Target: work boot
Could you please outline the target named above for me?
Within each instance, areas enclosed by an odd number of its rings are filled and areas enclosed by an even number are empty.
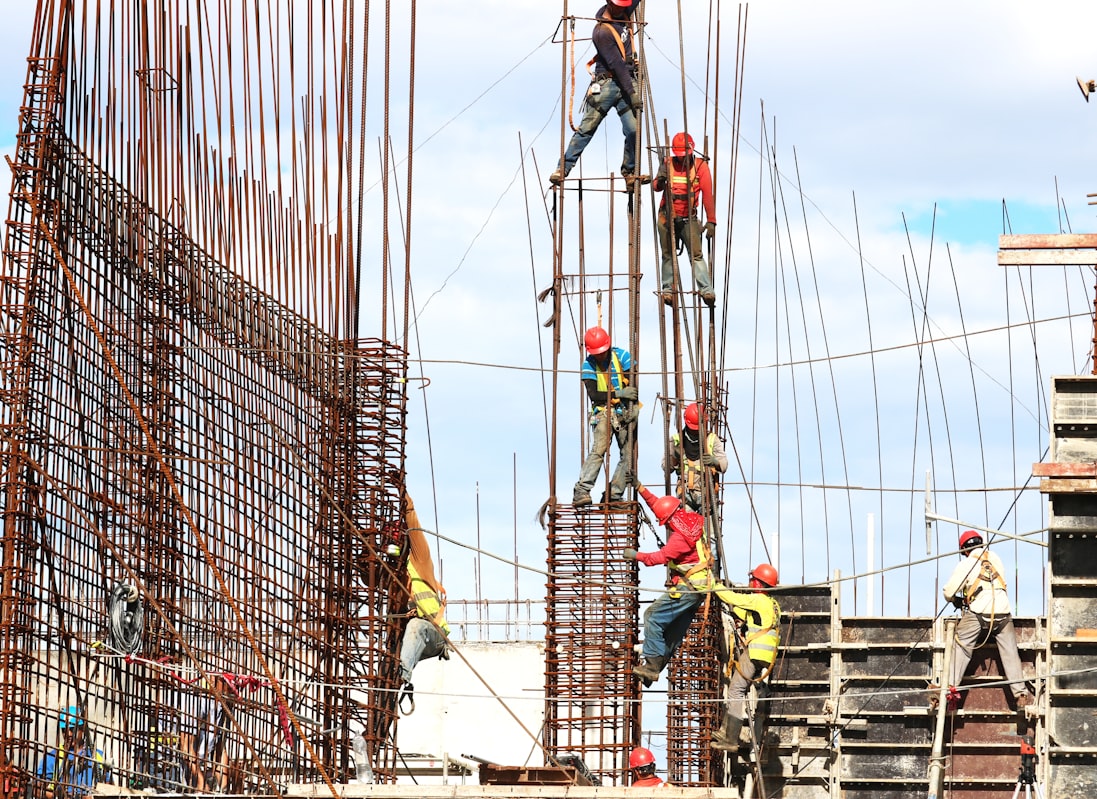
[[[710,307],[714,307],[716,298],[713,291],[702,292],[701,296],[702,300]]]
[[[661,292],[660,297],[663,303],[668,306],[672,306],[674,302],[674,296],[673,291],[665,290]]]
[[[742,747],[741,735],[744,731],[744,719],[727,714],[724,719],[724,724],[713,736],[710,742],[711,748],[720,751],[737,751]]]
[[[561,169],[557,168],[549,177],[549,181],[551,185],[556,186],[561,184],[565,176]]]
[[[632,189],[637,181],[642,185],[645,185],[651,182],[651,177],[645,174],[637,175],[639,176],[629,173],[623,173],[627,191]]]
[[[666,663],[666,657],[655,656],[654,657],[646,658],[633,669],[634,674],[651,683],[657,681],[662,670]]]
[[[592,501],[591,495],[586,490],[576,489],[573,493],[573,506],[578,507],[582,507],[590,505]]]

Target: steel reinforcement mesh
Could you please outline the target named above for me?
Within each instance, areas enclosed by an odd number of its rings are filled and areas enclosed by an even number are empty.
[[[397,628],[406,595],[384,548],[401,516],[406,354],[382,341],[338,342],[211,260],[197,245],[115,183],[54,130],[23,136],[15,165],[0,292],[0,383],[4,519],[0,637],[0,773],[5,793],[43,794],[52,779],[38,772],[50,748],[62,746],[60,722],[72,706],[115,783],[137,788],[278,792],[288,782],[347,779],[352,734],[361,729],[376,777],[393,779]]]
[[[548,569],[550,573],[547,589],[545,747],[549,757],[577,754],[603,785],[626,785],[629,751],[640,741],[640,688],[631,670],[637,661],[634,648],[638,641],[638,567],[623,560],[620,553],[627,547],[637,547],[637,506],[633,503],[615,503],[578,510],[569,505],[556,506],[550,517],[548,540]]]
[[[711,736],[721,723],[723,710],[720,681],[720,638],[724,633],[720,615],[721,603],[711,594],[709,599],[698,609],[685,638],[670,663],[667,700],[667,757],[668,783],[681,786],[722,786],[724,782],[723,756],[710,747]]]

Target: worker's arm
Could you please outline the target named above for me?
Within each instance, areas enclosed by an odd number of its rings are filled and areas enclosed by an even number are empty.
[[[728,460],[723,443],[718,436],[714,440],[712,454],[715,460],[713,467],[722,474],[726,472],[728,465]]]
[[[946,600],[950,602],[959,594],[963,594],[968,574],[977,573],[978,564],[972,564],[969,558],[965,558],[956,567],[948,580],[943,587],[943,593]]]
[[[648,566],[664,565],[669,561],[678,561],[694,550],[694,543],[687,540],[685,536],[678,532],[672,531],[665,545],[654,552],[638,552],[636,558],[640,562]]]
[[[604,406],[607,402],[608,396],[607,392],[598,390],[598,383],[597,379],[583,379],[583,384],[590,400],[593,405]]]
[[[664,160],[660,165],[659,169],[652,183],[653,191],[660,192],[665,191],[667,179],[667,168],[666,163]]]
[[[700,159],[697,169],[697,174],[702,203],[704,207],[706,220],[710,223],[715,223],[716,219],[716,212],[715,201],[713,193],[711,172],[706,161]]]

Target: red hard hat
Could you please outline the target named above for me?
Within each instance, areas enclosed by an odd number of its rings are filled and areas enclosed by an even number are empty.
[[[668,495],[657,498],[651,505],[652,509],[656,516],[658,524],[662,525],[666,523],[682,504],[676,496]]]
[[[610,349],[610,337],[607,331],[601,327],[595,326],[586,331],[584,339],[585,347],[588,353],[592,355],[600,354]]]
[[[749,576],[755,580],[762,583],[768,587],[775,587],[778,583],[778,572],[770,563],[761,563],[750,572]]]
[[[700,416],[698,403],[694,402],[687,406],[683,415],[685,426],[692,430],[699,430],[699,416]]]
[[[679,132],[672,138],[672,154],[676,157],[684,157],[692,154],[694,149],[694,141],[691,135],[684,132]]]
[[[629,769],[636,769],[644,766],[653,764],[655,760],[651,751],[645,748],[637,747],[632,749],[629,758]]]
[[[623,7],[627,7],[632,4],[633,0],[609,0],[610,3],[616,6]]]
[[[966,530],[960,534],[959,541],[959,548],[962,550],[970,546],[982,545],[983,541],[981,533],[974,530]]]

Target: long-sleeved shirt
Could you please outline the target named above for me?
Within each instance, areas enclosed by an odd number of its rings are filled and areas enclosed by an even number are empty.
[[[592,36],[592,40],[597,52],[595,68],[596,73],[610,73],[626,98],[634,92],[634,84],[631,73],[631,63],[633,59],[633,45],[629,23],[639,4],[637,0],[629,8],[627,18],[619,20],[611,17],[605,5],[599,9],[595,16],[601,22],[596,24]],[[621,39],[625,52],[623,57],[617,39],[618,35]],[[617,32],[616,37],[611,28]]]
[[[675,219],[685,218],[693,215],[699,200],[703,204],[706,221],[714,222],[716,218],[715,200],[713,194],[711,173],[706,160],[690,156],[680,158],[674,157],[662,163],[653,183],[654,191],[663,192],[669,181]],[[666,202],[666,193],[660,203],[660,210],[665,212]]]
[[[968,554],[956,567],[943,588],[945,599],[949,601],[956,597],[970,597],[969,606],[972,611],[981,615],[1000,615],[1011,614],[1012,606],[1008,594],[1004,577],[1004,566],[998,555],[985,547],[978,547]]]
[[[647,566],[653,566],[673,563],[683,567],[688,567],[699,563],[697,544],[704,531],[704,519],[698,514],[680,507],[665,524],[670,533],[666,544],[654,552],[637,552],[637,560]],[[650,507],[659,498],[644,486],[639,492]],[[683,576],[675,572],[675,582],[679,581]]]
[[[723,443],[715,433],[708,433],[705,451],[701,450],[700,443],[697,432],[687,427],[683,429],[681,438],[676,434],[672,435],[667,453],[664,457],[662,464],[664,470],[678,470],[680,464],[679,447],[680,445],[686,461],[699,463],[702,455],[706,452],[713,455],[716,459],[715,469],[722,474],[727,470],[728,460]]]
[[[716,591],[717,597],[728,605],[737,619],[746,626],[745,639],[748,651],[748,655],[751,659],[767,663],[774,663],[779,641],[780,608],[775,600],[766,593],[758,592],[741,592],[726,588],[721,588]]]

